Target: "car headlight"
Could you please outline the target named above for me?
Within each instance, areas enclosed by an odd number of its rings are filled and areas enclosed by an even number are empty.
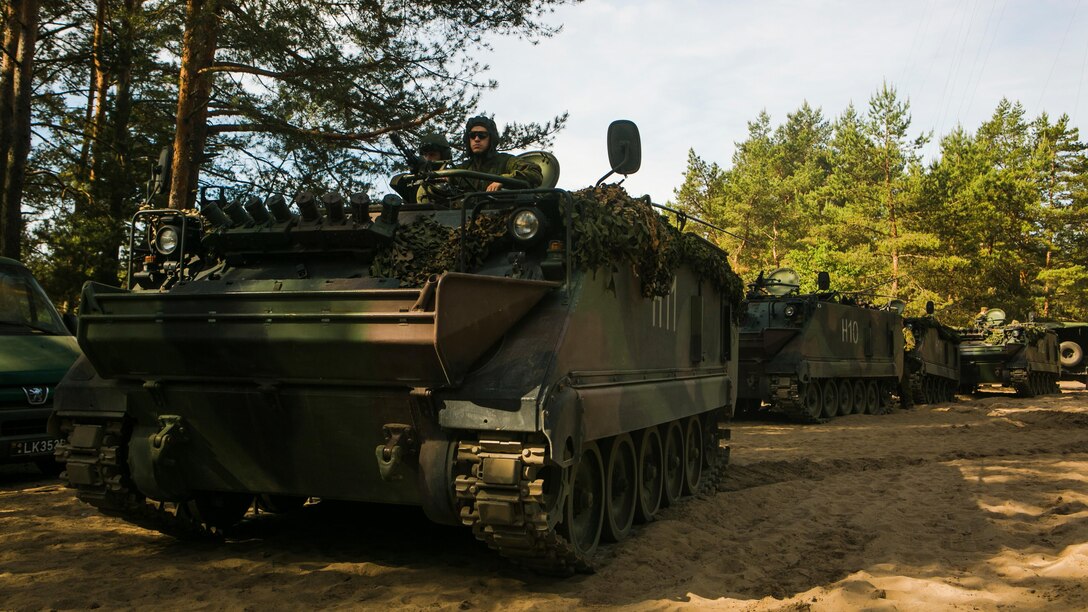
[[[542,226],[541,214],[538,210],[531,208],[527,208],[516,211],[511,219],[509,229],[514,238],[524,241],[528,241],[534,239],[539,233]]]
[[[179,235],[176,227],[170,226],[163,226],[158,231],[155,240],[155,247],[162,255],[170,255],[177,249],[179,242]]]
[[[1014,338],[1020,338],[1023,334],[1022,330],[1019,329],[1011,331]]]
[[[787,305],[784,310],[785,317],[793,317],[796,313],[796,307],[792,305]]]

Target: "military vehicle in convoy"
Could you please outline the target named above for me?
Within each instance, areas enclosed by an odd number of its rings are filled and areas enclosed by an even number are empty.
[[[1005,311],[991,307],[978,317],[973,326],[960,330],[961,390],[966,393],[973,393],[982,385],[1000,385],[1013,388],[1019,395],[1026,397],[1059,392],[1060,357],[1057,334],[1044,326],[1033,323],[1007,322]]]
[[[535,153],[546,175],[543,188],[477,193],[452,193],[454,179],[467,176],[523,187],[510,177],[443,168],[397,178],[402,188],[441,181],[444,200],[412,205],[392,194],[373,206],[365,195],[296,196],[297,214],[282,197],[205,204],[200,217],[188,210],[143,210],[134,218],[131,285],[124,289],[89,283],[83,290],[78,339],[85,354],[60,387],[55,418],[67,480],[81,499],[109,513],[175,533],[222,531],[241,520],[254,501],[274,511],[299,505],[307,498],[417,505],[435,522],[470,526],[480,540],[522,565],[552,574],[586,570],[600,539],[621,540],[640,522],[714,478],[726,456],[722,443],[737,394],[736,325],[741,286],[722,252],[703,239],[670,226],[644,201],[611,184],[576,192],[555,189],[559,164],[548,154]],[[639,131],[623,120],[609,127],[609,158],[614,172],[626,175],[639,169]]]
[[[1060,379],[1077,381],[1088,386],[1088,362],[1085,358],[1085,350],[1088,345],[1088,322],[1067,322],[1046,322],[1040,324],[1056,332],[1059,345],[1059,350],[1061,370]]]
[[[820,273],[816,293],[800,294],[799,276],[791,269],[781,268],[764,278],[762,274],[749,287],[741,322],[738,408],[748,415],[766,411],[780,413],[797,420],[813,422],[854,413],[880,413],[890,409],[893,395],[898,389],[903,371],[903,322],[898,312],[861,305],[851,298],[829,290],[830,280],[827,273]]]
[[[926,302],[926,316],[904,318],[905,356],[904,388],[900,393],[903,405],[939,403],[952,400],[959,386],[960,374],[959,335],[956,330],[941,323],[934,315],[934,302]]]
[[[80,354],[76,341],[66,324],[28,269],[16,260],[0,257],[0,463],[16,463],[33,462],[47,475],[55,475],[61,471],[53,456],[56,437],[47,432],[47,422],[52,411],[55,387]]]

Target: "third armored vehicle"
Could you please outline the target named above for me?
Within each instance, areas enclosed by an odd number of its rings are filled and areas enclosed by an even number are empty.
[[[1006,313],[1000,309],[990,308],[977,319],[974,326],[960,331],[963,341],[960,346],[961,364],[961,390],[972,393],[982,384],[998,384],[1014,388],[1020,396],[1030,396],[1059,392],[1057,384],[1060,371],[1059,345],[1056,333],[1052,330],[1035,323],[1006,322]]]
[[[542,188],[466,193],[435,189],[444,199],[408,206],[393,194],[372,206],[366,196],[298,195],[293,211],[283,197],[205,205],[202,219],[191,211],[146,210],[134,220],[132,288],[122,289],[91,283],[83,290],[78,339],[85,352],[58,393],[56,427],[65,440],[58,454],[80,499],[110,513],[175,532],[218,530],[239,522],[255,498],[268,509],[288,508],[310,497],[420,506],[432,521],[469,526],[490,548],[530,568],[559,574],[586,569],[601,537],[617,540],[684,494],[697,491],[725,460],[719,446],[736,397],[736,316],[742,288],[719,248],[666,224],[646,201],[630,198],[616,185],[571,192],[555,188],[559,162],[537,153],[546,181]],[[639,168],[639,136],[633,123],[616,121],[608,130],[612,171],[627,175]],[[463,177],[526,187],[510,177],[453,169],[400,177],[398,184],[411,194],[415,183],[453,183]]]
[[[859,306],[829,290],[829,279],[826,273],[820,273],[817,293],[799,294],[799,278],[793,270],[782,268],[753,283],[747,297],[741,331],[740,380],[739,406],[747,413],[763,410],[779,412],[800,420],[814,421],[852,413],[879,413],[889,408],[903,371],[903,323],[898,312]]]
[[[933,303],[926,303],[926,316],[904,318],[905,351],[905,383],[907,387],[900,394],[905,405],[941,402],[951,400],[959,385],[960,375],[959,334],[952,328],[944,325],[933,316]]]

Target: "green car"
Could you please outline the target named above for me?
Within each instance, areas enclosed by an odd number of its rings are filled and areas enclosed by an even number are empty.
[[[61,464],[54,462],[55,437],[47,433],[47,423],[51,413],[54,389],[80,353],[77,343],[64,321],[26,267],[15,260],[0,257],[0,463],[34,462],[47,474],[59,473]]]

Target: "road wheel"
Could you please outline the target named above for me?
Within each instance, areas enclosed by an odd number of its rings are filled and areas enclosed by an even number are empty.
[[[925,379],[925,390],[926,402],[929,404],[935,404],[940,402],[940,393],[938,387],[939,381],[935,376],[927,375]]]
[[[800,391],[803,410],[806,416],[814,420],[820,418],[822,408],[820,390],[818,385],[815,380],[803,384]]]
[[[821,415],[825,418],[832,418],[836,416],[838,409],[837,386],[834,379],[828,379],[820,382],[821,394]]]
[[[570,486],[570,493],[567,499],[563,524],[563,533],[577,553],[583,556],[591,556],[599,544],[604,520],[605,496],[604,475],[600,452],[596,444],[592,443],[583,449],[580,461],[573,469]]]
[[[854,379],[851,384],[852,393],[851,412],[854,414],[860,414],[864,412],[866,403],[866,385],[864,380],[860,379]]]
[[[868,414],[878,414],[880,410],[880,394],[876,380],[870,380],[865,383],[866,390],[865,405],[864,413]]]
[[[852,410],[853,393],[850,379],[842,379],[838,381],[837,392],[838,403],[837,416],[845,416],[850,414]]]
[[[664,474],[664,463],[662,442],[661,437],[656,427],[651,427],[643,430],[638,443],[638,503],[636,507],[636,520],[641,523],[650,521],[662,505]]]
[[[672,421],[666,425],[663,438],[664,458],[664,505],[672,505],[680,498],[683,492],[685,455],[684,450],[684,433],[678,421]]]
[[[696,415],[687,420],[685,428],[684,451],[685,458],[684,473],[684,494],[693,495],[698,492],[702,480],[703,468],[703,455],[704,445],[702,424]]]
[[[1060,362],[1063,367],[1069,368],[1073,368],[1080,364],[1084,357],[1084,350],[1078,342],[1066,340],[1062,342],[1059,347],[1060,351]]]
[[[615,542],[622,540],[630,533],[638,501],[638,490],[637,481],[638,461],[631,435],[625,433],[615,438],[612,442],[608,457],[608,466],[606,470],[606,486],[604,536],[607,540]]]

